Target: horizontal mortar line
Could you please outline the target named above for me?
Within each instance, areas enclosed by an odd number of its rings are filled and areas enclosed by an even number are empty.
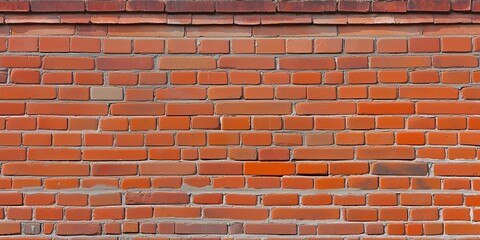
[[[459,190],[437,189],[382,189],[366,190],[353,188],[318,190],[314,190],[308,189],[304,190],[300,189],[260,189],[256,190],[249,188],[243,189],[224,189],[202,188],[195,188],[183,187],[179,189],[164,188],[150,189],[138,189],[120,190],[116,188],[105,187],[101,187],[85,189],[63,189],[55,190],[32,187],[34,188],[14,189],[2,189],[2,191],[9,192],[34,193],[84,193],[97,195],[104,193],[145,193],[164,192],[187,193],[187,194],[194,193],[214,193],[239,194],[246,193],[263,195],[264,194],[280,194],[287,193],[310,194],[355,194],[359,195],[363,194],[388,193],[402,194],[407,193],[407,194],[426,193],[432,194],[457,193],[467,195],[474,195],[478,194],[476,190]]]

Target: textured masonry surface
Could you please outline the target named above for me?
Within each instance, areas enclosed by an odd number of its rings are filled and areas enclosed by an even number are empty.
[[[480,149],[480,73],[479,69],[480,35],[480,1],[411,0],[407,1],[158,1],[154,0],[114,1],[0,1],[0,204],[0,239],[192,239],[477,239],[480,232]]]

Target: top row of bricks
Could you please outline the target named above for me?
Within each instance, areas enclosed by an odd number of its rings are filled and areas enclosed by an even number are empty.
[[[480,12],[480,0],[391,0],[387,1],[381,0],[67,0],[18,0],[14,1],[8,0],[0,0],[0,12],[116,12],[168,12],[172,13],[217,12],[271,13],[280,12],[356,12],[383,12],[387,13],[394,12],[398,13],[415,12]]]

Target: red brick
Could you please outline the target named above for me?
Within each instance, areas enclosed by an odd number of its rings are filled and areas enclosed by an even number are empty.
[[[338,11],[347,12],[368,12],[370,8],[370,4],[367,2],[360,2],[347,0],[338,3]]]
[[[37,68],[41,66],[41,58],[37,56],[1,56],[0,59],[0,67],[7,68]]]
[[[193,3],[189,1],[175,1],[173,2],[166,2],[166,11],[169,12],[213,12],[214,10],[214,2],[206,1],[198,1]]]
[[[56,96],[56,92],[54,87],[43,86],[33,87],[11,86],[2,86],[0,89],[0,99],[5,100],[28,99],[54,99]]]
[[[81,116],[107,115],[107,106],[103,104],[87,103],[78,104],[62,103],[28,103],[27,106],[26,111],[28,114],[47,115],[72,115]]]
[[[263,235],[265,234],[270,235],[268,234],[277,235],[292,235],[297,233],[297,225],[295,224],[288,224],[273,223],[269,224],[246,224],[245,227],[245,233],[248,234],[259,234]]]
[[[60,70],[90,70],[94,69],[94,60],[93,58],[83,57],[56,57],[53,56],[49,57],[44,57],[43,62],[43,69]]]
[[[204,208],[204,216],[209,219],[221,219],[244,220],[263,220],[267,219],[268,215],[268,209],[248,208],[243,208],[239,209],[233,208]]]
[[[215,6],[215,10],[218,12],[275,12],[276,8],[275,4],[273,2],[261,1],[242,2],[228,1],[219,1],[221,2],[216,2]]]
[[[408,11],[436,11],[440,12],[445,11],[449,11],[450,9],[450,1],[442,0],[431,1],[421,0],[410,0],[412,1],[408,1],[407,7]]]
[[[126,6],[126,10],[134,12],[135,11],[147,11],[145,12],[151,11],[160,12],[164,11],[165,7],[165,2],[161,1],[153,0],[135,0],[133,1],[127,1]]]
[[[153,57],[136,57],[132,58],[114,57],[98,57],[96,63],[98,69],[103,70],[148,70],[153,69]]]
[[[20,234],[21,232],[21,223],[7,222],[5,222],[0,224],[0,234],[5,235],[9,235]]]
[[[134,52],[137,53],[163,53],[164,51],[164,40],[150,39],[134,39]],[[144,2],[142,1],[135,1],[138,2]],[[127,4],[131,2],[130,0]]]
[[[407,51],[407,41],[404,39],[378,39],[377,42],[377,52],[382,53],[406,53]],[[374,2],[374,4],[377,3],[383,3],[381,2]]]
[[[431,65],[431,61],[430,57],[418,56],[405,56],[393,57],[380,56],[376,57],[371,57],[370,62],[371,67],[392,68],[398,68],[419,67],[430,67]]]
[[[403,1],[394,1],[382,2],[384,1],[379,2],[375,1],[376,2],[372,2],[372,11],[375,12],[406,12],[407,10],[407,3]]]
[[[335,67],[335,63],[334,59],[330,58],[311,58],[307,59],[303,58],[294,58],[290,57],[288,58],[281,58],[279,62],[279,65],[280,69],[289,70],[311,70],[330,69],[334,69]]]
[[[56,225],[56,233],[62,236],[79,235],[96,235],[100,233],[101,231],[101,226],[100,224],[88,223],[60,223]]]
[[[33,70],[13,70],[12,69],[10,78],[13,83],[26,84],[33,84],[40,83],[40,75],[39,71]]]
[[[34,37],[12,37],[8,39],[8,50],[12,52],[34,52],[38,51],[38,38]]]
[[[10,175],[29,176],[27,175],[36,176],[83,176],[88,175],[88,166],[83,164],[57,164],[29,163],[36,168],[25,168],[25,165],[22,163],[5,163],[3,170],[5,175]]]
[[[362,225],[361,224],[351,223],[335,224],[331,223],[333,224],[323,224],[318,226],[317,233],[320,234],[326,234],[330,235],[331,234],[335,235],[354,234],[360,234],[364,233],[364,230]]]
[[[334,1],[310,2],[301,2],[294,1],[290,2],[280,2],[278,6],[279,11],[286,12],[328,12],[335,11],[336,9],[336,5]]]
[[[69,52],[70,48],[70,40],[69,38],[59,37],[40,37],[39,40],[39,51],[42,52]]]
[[[291,175],[294,173],[295,169],[294,165],[293,165],[289,163],[253,163],[247,162],[249,163],[245,163],[245,168],[244,173],[250,175]]]
[[[221,56],[218,62],[220,68],[228,68],[245,70],[250,69],[273,69],[275,66],[275,62],[273,57],[247,57],[227,56]]]
[[[291,208],[277,208],[272,210],[272,219],[294,219],[301,220],[299,219],[306,220],[317,220],[338,219],[340,214],[339,209],[333,208],[295,208],[297,209]]]
[[[124,11],[125,9],[125,3],[124,1],[112,0],[108,0],[106,1],[90,1],[86,2],[86,10],[94,12],[98,11],[103,12],[107,12]]]
[[[28,12],[30,9],[30,5],[28,1],[17,1],[13,2],[2,2],[0,5],[0,9],[1,11],[12,12]]]
[[[369,53],[373,52],[374,44],[374,43],[373,39],[346,39],[345,42],[345,52],[348,53]]]
[[[175,233],[182,234],[225,234],[227,231],[227,225],[225,224],[192,224],[176,223],[175,226]]]
[[[204,40],[200,40],[199,45],[199,50],[198,48],[199,53],[229,53],[230,49],[230,44],[229,40],[220,40],[206,39]]]
[[[434,67],[443,68],[447,68],[455,67],[462,68],[473,67],[477,67],[478,65],[478,57],[474,56],[470,56],[464,55],[460,56],[456,55],[458,56],[433,56],[432,61],[433,61],[433,65]]]
[[[279,114],[286,114],[291,112],[291,104],[286,102],[246,102],[242,103],[240,102],[236,103],[232,102],[220,102],[216,104],[216,113],[219,114]]]
[[[65,12],[69,12],[84,11],[85,8],[83,3],[77,1],[67,2],[63,2],[46,0],[42,0],[40,1],[36,1],[31,3],[31,10],[34,12],[55,12],[60,11]]]
[[[468,52],[472,51],[472,39],[468,37],[448,37],[446,38],[442,38],[441,43],[442,41],[442,52]]]

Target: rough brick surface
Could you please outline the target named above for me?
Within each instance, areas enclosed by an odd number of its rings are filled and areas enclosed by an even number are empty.
[[[109,0],[65,1],[56,0],[0,1],[0,234],[1,239],[189,239],[475,239],[480,233],[479,215],[480,163],[480,121],[479,20],[480,2],[467,0],[317,1],[286,0],[216,1]]]

